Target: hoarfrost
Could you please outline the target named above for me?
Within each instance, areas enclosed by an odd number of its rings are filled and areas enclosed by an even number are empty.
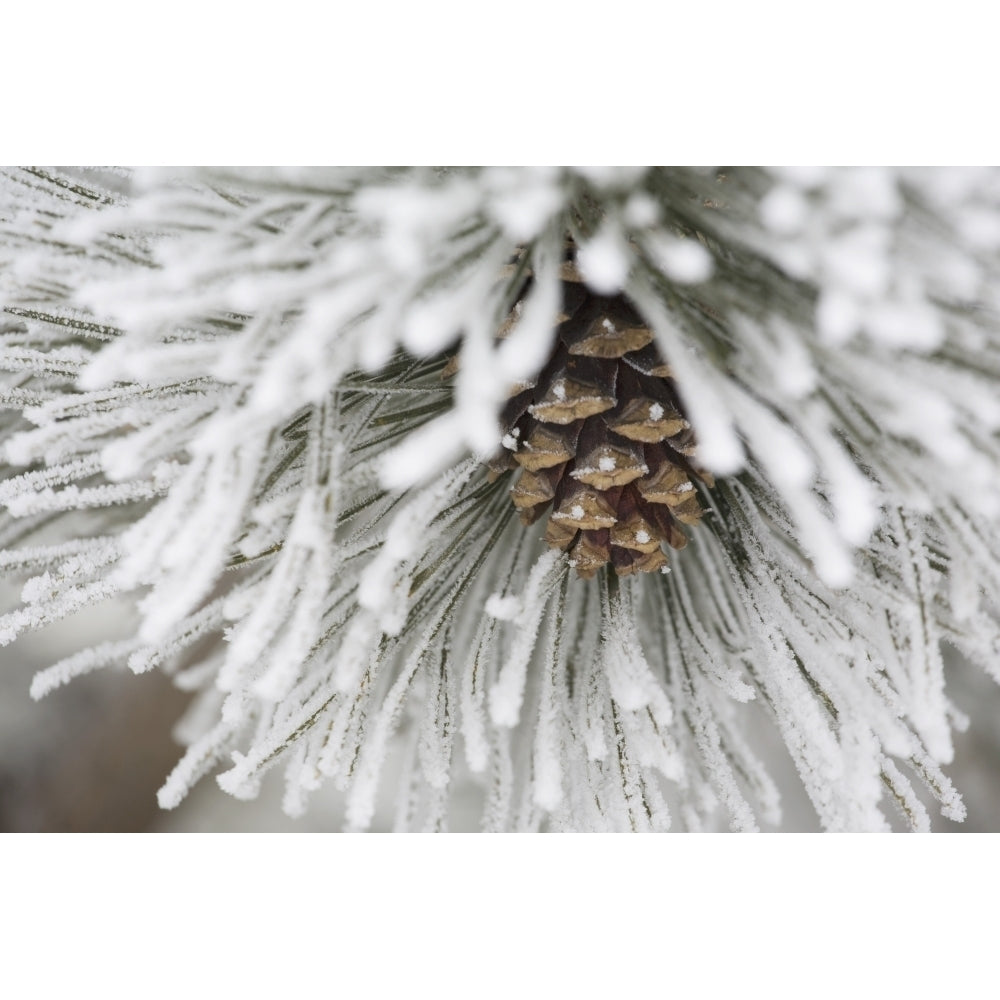
[[[684,285],[701,283],[708,280],[714,272],[714,264],[711,254],[703,246],[692,239],[678,239],[671,237],[653,235],[646,238],[646,244],[651,254],[666,275],[674,281]]]
[[[628,248],[621,232],[616,226],[608,225],[590,240],[579,247],[577,261],[585,281],[596,292],[603,295],[612,295],[618,292],[624,287],[630,265]]]
[[[460,765],[488,786],[483,825],[491,829],[752,829],[781,820],[778,792],[749,736],[751,715],[768,718],[783,740],[823,826],[834,830],[885,830],[892,809],[916,830],[928,828],[927,794],[956,820],[965,808],[944,772],[959,718],[950,704],[940,646],[946,640],[998,678],[1000,451],[998,444],[1000,177],[995,170],[823,169],[747,170],[390,170],[347,169],[331,173],[246,170],[136,175],[129,196],[41,170],[3,175],[4,326],[0,330],[0,400],[5,410],[0,567],[22,578],[22,605],[0,618],[0,643],[126,592],[143,614],[134,638],[79,651],[36,676],[33,697],[104,666],[170,670],[198,700],[181,729],[191,746],[159,795],[172,808],[197,780],[229,762],[218,783],[235,796],[252,797],[269,767],[285,767],[286,809],[297,814],[323,780],[346,790],[352,827],[368,826],[391,745],[403,746],[399,827],[444,828],[448,786]],[[698,443],[696,462],[718,475],[707,516],[661,574],[588,584],[569,573],[573,562],[516,525],[503,483],[486,483],[477,460],[520,444],[514,431],[498,442],[496,420],[512,385],[530,381],[551,356],[567,228],[588,287],[603,295],[624,290],[652,329]],[[493,336],[517,292],[521,263],[533,278],[505,339]],[[198,642],[225,634],[227,641],[193,664],[183,662]]]
[[[493,594],[487,601],[484,607],[487,614],[496,619],[504,621],[514,621],[521,612],[522,604],[520,598],[513,596],[504,597],[498,594]]]

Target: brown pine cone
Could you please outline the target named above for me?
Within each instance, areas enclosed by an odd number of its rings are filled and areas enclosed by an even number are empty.
[[[694,438],[675,389],[670,370],[657,349],[650,329],[624,296],[605,297],[592,294],[579,278],[571,244],[562,269],[563,311],[554,352],[533,386],[514,393],[501,416],[504,448],[489,465],[495,475],[517,467],[521,471],[510,493],[524,524],[533,524],[552,506],[545,537],[548,544],[568,552],[579,576],[589,578],[610,561],[619,575],[658,570],[668,563],[662,543],[679,550],[688,541],[680,526],[697,524],[702,514],[692,476],[711,485],[711,478],[693,464]],[[516,322],[517,305],[504,327]]]

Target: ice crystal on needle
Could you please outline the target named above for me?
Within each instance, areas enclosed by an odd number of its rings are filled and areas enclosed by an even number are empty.
[[[479,783],[486,829],[748,829],[781,823],[780,795],[755,735],[763,718],[779,733],[822,824],[829,830],[886,829],[891,815],[926,829],[928,801],[956,820],[964,809],[945,773],[960,715],[949,700],[941,649],[948,642],[999,679],[996,593],[1000,592],[1000,333],[997,323],[1000,175],[995,170],[754,169],[503,170],[6,171],[0,190],[0,356],[4,478],[0,483],[0,566],[24,579],[21,606],[0,617],[0,642],[116,595],[133,595],[141,620],[134,637],[83,650],[37,675],[35,696],[106,665],[165,670],[197,697],[183,729],[191,744],[159,794],[167,808],[210,773],[228,793],[252,797],[269,768],[284,769],[287,811],[295,815],[327,780],[345,792],[349,827],[368,828],[390,754],[401,762],[397,826],[442,829],[455,787]]]

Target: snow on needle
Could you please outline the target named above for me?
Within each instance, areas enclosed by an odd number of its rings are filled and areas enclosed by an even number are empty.
[[[471,786],[483,828],[529,830],[752,829],[782,826],[781,792],[762,719],[782,741],[821,825],[828,830],[928,829],[932,810],[959,821],[965,809],[946,773],[958,724],[943,650],[950,646],[998,680],[1000,564],[1000,290],[1000,172],[992,169],[262,169],[137,172],[5,170],[0,181],[0,443],[0,568],[21,580],[21,604],[0,617],[0,643],[115,597],[137,608],[135,636],[78,650],[36,676],[33,697],[101,668],[163,669],[196,698],[182,729],[190,746],[159,794],[170,809],[207,775],[236,797],[255,796],[268,770],[284,769],[286,811],[297,815],[328,785],[344,794],[346,826],[442,830]],[[380,795],[395,802],[391,821],[379,812]]]

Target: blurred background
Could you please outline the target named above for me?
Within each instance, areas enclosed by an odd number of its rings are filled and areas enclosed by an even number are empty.
[[[282,768],[269,772],[258,800],[243,803],[220,791],[211,777],[204,779],[177,809],[166,813],[157,806],[156,792],[183,752],[171,735],[191,696],[175,690],[162,672],[135,675],[126,670],[104,670],[78,678],[35,703],[28,693],[34,672],[89,644],[132,634],[134,622],[128,603],[110,602],[0,648],[0,832],[301,832],[334,831],[342,828],[342,799],[330,785],[315,795],[306,816],[292,821],[281,812]],[[973,720],[968,732],[956,735],[956,760],[947,770],[964,797],[969,817],[962,825],[941,818],[927,800],[935,831],[1000,832],[1000,688],[977,668],[951,655],[949,661],[951,700]],[[757,745],[766,747],[771,773],[784,790],[785,829],[804,832],[819,829],[810,806],[799,788],[793,767],[771,726],[764,723],[756,735]],[[479,795],[471,784],[458,792],[450,820],[452,830],[477,830]],[[386,773],[374,829],[391,830],[393,822],[393,774]],[[17,588],[0,585],[0,606],[7,608],[17,604]]]

